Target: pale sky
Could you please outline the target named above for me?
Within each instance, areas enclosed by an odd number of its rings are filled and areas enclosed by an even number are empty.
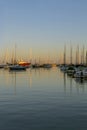
[[[75,50],[77,45],[79,45],[81,49],[84,44],[86,50],[87,46],[86,48],[87,40],[87,0],[0,0],[0,51],[0,55],[4,55],[2,54],[3,52],[5,56],[7,51],[9,56],[11,52],[12,55],[12,53],[16,43],[17,49],[17,55],[22,55],[27,58],[30,54],[30,50],[32,50],[32,55],[39,57],[47,55],[54,57],[57,57],[57,55],[63,52],[64,46],[66,43],[67,53],[69,53],[70,45],[71,44],[72,45],[74,52]]]

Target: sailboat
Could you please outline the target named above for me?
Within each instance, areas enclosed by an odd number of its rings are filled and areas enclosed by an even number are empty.
[[[66,58],[66,44],[64,47],[64,55],[63,60],[63,64],[60,69],[62,70],[60,71],[66,72],[67,71]]]
[[[9,70],[12,71],[19,71],[26,70],[26,67],[24,66],[19,66],[21,65],[17,64],[16,59],[16,44],[15,46],[15,57],[14,64],[10,66],[9,65]]]
[[[9,67],[9,70],[14,70],[12,71],[16,70],[20,71],[21,70],[26,70],[26,67],[18,65],[13,65]]]

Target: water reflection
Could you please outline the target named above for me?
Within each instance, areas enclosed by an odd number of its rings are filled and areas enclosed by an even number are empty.
[[[10,75],[11,77],[7,78],[10,79],[8,81],[9,82],[9,85],[12,85],[14,89],[14,94],[16,95],[17,90],[16,90],[16,86],[17,86],[17,72],[15,71],[14,72],[9,72]],[[10,81],[9,81],[10,80]]]
[[[16,71],[14,74],[14,90],[16,96]]]
[[[68,75],[65,73],[63,73],[63,78],[64,90],[65,94],[68,93],[71,95],[76,91],[78,95],[79,94],[82,92],[84,93],[87,85],[87,79],[81,78],[73,78],[73,77]],[[62,77],[61,76],[61,78],[62,78]]]
[[[64,75],[64,91],[66,94],[66,73],[64,73],[63,77]]]
[[[75,78],[76,85],[78,86],[78,90],[79,92],[79,88],[80,90],[81,88],[84,93],[87,85],[87,79],[81,78]]]
[[[29,69],[25,72],[12,72],[4,71],[0,73],[0,119],[1,123],[0,125],[2,130],[16,130],[24,128],[23,129],[23,130],[27,129],[31,130],[36,129],[41,130],[43,129],[48,130],[48,129],[52,130],[56,128],[57,130],[61,129],[62,130],[66,129],[67,130],[72,130],[70,129],[79,130],[85,125],[86,126],[82,129],[87,128],[87,98],[87,80],[83,80],[77,79],[67,76],[67,74],[63,73],[56,68],[48,70],[44,69],[36,69],[38,70],[33,69]],[[7,86],[9,86],[9,90],[8,92]],[[8,79],[8,84],[6,84]],[[16,96],[13,95],[16,94]]]
[[[77,92],[78,95],[81,90],[84,92],[86,88],[87,83],[87,79],[73,78],[72,77],[67,75],[66,73],[62,73],[58,68],[49,69],[45,69],[41,68],[42,69],[27,69],[27,71],[25,72],[14,72],[16,71],[12,72],[4,71],[1,72],[2,78],[1,84],[6,87],[7,86],[11,87],[10,88],[14,87],[14,94],[17,94],[17,90],[20,85],[21,88],[21,86],[25,88],[26,87],[31,88],[35,86],[36,85],[45,87],[43,86],[49,86],[49,90],[53,87],[54,91],[55,89],[54,85],[55,87],[56,85],[58,86],[57,90],[61,89],[62,92],[66,94],[67,94],[67,93],[71,95],[76,92]],[[45,89],[44,87],[43,89]]]
[[[27,74],[29,86],[30,89],[32,86],[32,70],[30,69],[31,70],[26,72],[28,72]]]
[[[72,94],[72,78],[70,78],[70,94]]]
[[[84,84],[87,83],[87,79],[81,78],[75,78],[75,81],[80,84]]]
[[[72,84],[72,80],[73,80],[71,76],[67,76],[67,74],[65,73],[63,73],[64,86],[64,90],[65,94],[67,92],[69,92],[71,96],[72,92],[72,89],[73,85]]]

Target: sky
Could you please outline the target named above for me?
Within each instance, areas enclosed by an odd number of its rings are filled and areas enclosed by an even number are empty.
[[[64,47],[65,44],[67,49],[67,53],[69,56],[70,46],[71,44],[73,48],[73,52],[75,52],[76,46],[79,45],[81,50],[83,45],[85,46],[85,50],[86,50],[87,38],[87,0],[0,0],[0,53],[0,57],[3,55],[11,55],[13,52],[16,44],[17,55],[26,57],[46,57],[47,54],[49,58],[50,57],[57,57],[61,53],[63,53]]]

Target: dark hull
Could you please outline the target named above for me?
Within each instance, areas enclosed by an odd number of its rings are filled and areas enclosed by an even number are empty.
[[[9,70],[12,71],[20,71],[24,70],[25,72],[26,68],[24,67],[9,67]]]

